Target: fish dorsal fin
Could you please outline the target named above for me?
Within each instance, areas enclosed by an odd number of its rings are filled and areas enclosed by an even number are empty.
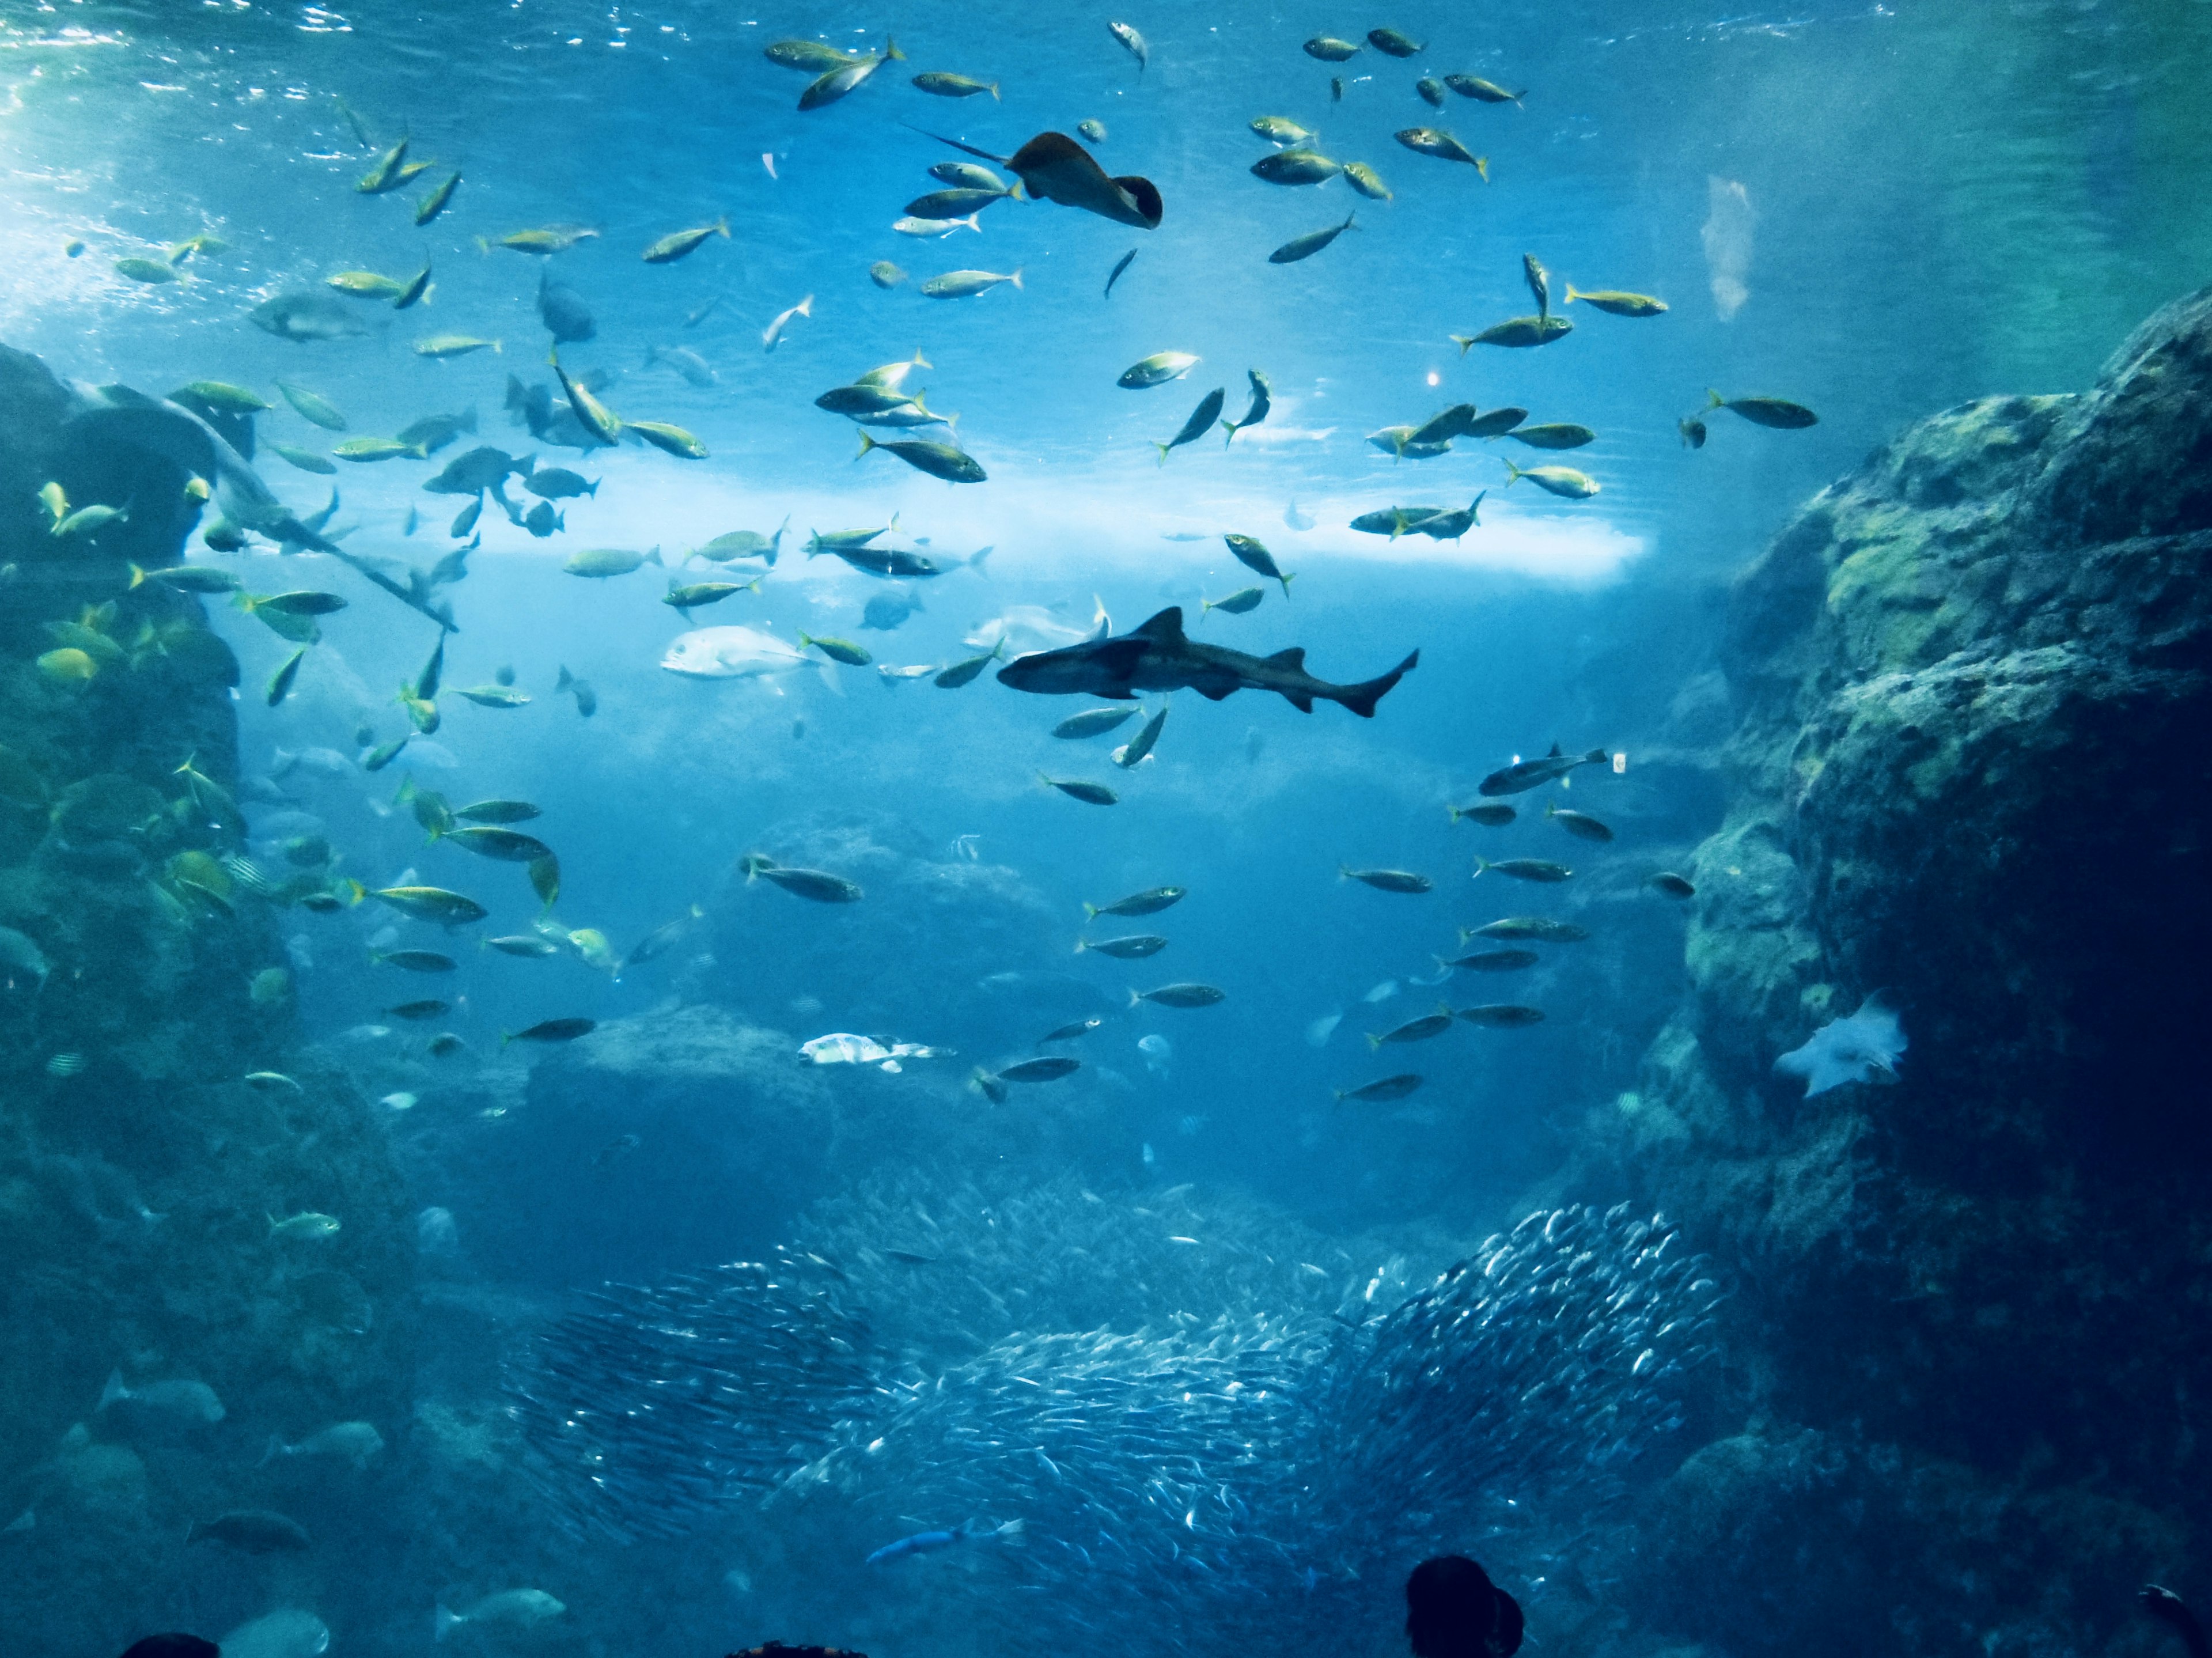
[[[1270,655],[1264,659],[1268,665],[1298,671],[1304,671],[1304,647],[1291,647]]]
[[[1555,740],[1550,750],[1547,757],[1558,757],[1561,756],[1561,750],[1559,744]]]
[[[1133,629],[1133,633],[1164,646],[1180,645],[1185,639],[1182,611],[1180,606],[1170,606],[1151,617]]]

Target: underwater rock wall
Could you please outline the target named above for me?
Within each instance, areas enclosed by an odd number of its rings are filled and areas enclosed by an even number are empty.
[[[132,586],[130,568],[174,565],[200,507],[176,462],[71,427],[74,395],[35,359],[0,347],[0,1620],[12,1650],[111,1654],[185,1603],[222,1629],[297,1597],[343,1618],[347,1584],[387,1545],[368,1527],[362,1483],[388,1477],[392,1449],[358,1473],[345,1458],[283,1459],[257,1468],[272,1435],[290,1443],[340,1420],[368,1420],[393,1442],[406,1416],[405,1305],[413,1268],[404,1197],[368,1107],[339,1071],[301,1048],[274,912],[240,871],[232,652],[206,627],[201,598],[155,581]],[[191,1524],[247,1509],[279,1510],[305,1527],[319,1548],[255,1558],[220,1541],[185,1542]],[[63,535],[40,491],[58,483],[71,512],[105,503],[125,515]],[[308,1212],[337,1217],[338,1230],[270,1224]],[[101,1404],[111,1370],[141,1396]]]
[[[2124,344],[2087,394],[1987,398],[1920,422],[1810,502],[1735,584],[1723,655],[1740,723],[1725,751],[1735,805],[1695,859],[1688,1003],[1648,1054],[1643,1083],[1595,1124],[1607,1191],[1624,1169],[1704,1241],[1743,1260],[1746,1435],[1708,1448],[1676,1474],[1653,1583],[1678,1625],[1736,1647],[1867,1651],[1869,1606],[1949,1604],[1955,1623],[1876,1624],[1874,1649],[1930,1653],[2050,1638],[2110,1647],[2136,1582],[2173,1569],[2204,1516],[2205,1461],[2195,1424],[2212,1217],[2203,1200],[2212,1121],[2191,1102],[2201,1090],[2212,688],[2212,289],[2160,312]],[[1895,1087],[1855,1083],[1810,1098],[1772,1062],[1879,989],[1901,1007],[1909,1043]]]

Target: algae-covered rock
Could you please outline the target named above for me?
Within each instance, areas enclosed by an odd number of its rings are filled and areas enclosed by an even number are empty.
[[[2128,342],[2087,394],[1987,399],[1922,421],[1813,500],[1735,583],[1723,663],[1741,721],[1724,751],[1733,805],[1694,859],[1687,1004],[1651,1051],[1634,1102],[1592,1120],[1615,1161],[1697,1232],[1757,1263],[1742,1314],[1748,1396],[1804,1429],[1720,1442],[1690,1459],[1662,1506],[1670,1623],[1732,1649],[1924,1652],[2104,1646],[2127,1614],[2110,1583],[2139,1580],[2212,1512],[2190,1402],[2202,1374],[2201,1305],[2212,1120],[2193,1107],[2212,890],[2204,873],[2212,768],[2203,740],[2212,695],[2212,290],[2169,307]],[[1879,988],[1901,1008],[1910,1042],[1893,1087],[1856,1083],[1809,1098],[1771,1063]],[[1953,1623],[1867,1621],[1871,1604],[1942,1604],[1957,1603]]]

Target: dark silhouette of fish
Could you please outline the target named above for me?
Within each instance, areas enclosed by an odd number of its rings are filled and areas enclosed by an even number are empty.
[[[1364,682],[1343,686],[1318,679],[1304,671],[1303,647],[1291,647],[1264,658],[1192,641],[1185,635],[1182,608],[1170,606],[1127,635],[1089,641],[1059,649],[1023,656],[1000,671],[998,679],[1013,689],[1046,695],[1081,694],[1127,700],[1143,691],[1169,691],[1187,687],[1215,701],[1244,688],[1273,691],[1308,714],[1317,699],[1336,701],[1362,718],[1372,718],[1376,702],[1419,660],[1418,649],[1388,673]]]
[[[1033,198],[1078,208],[1118,222],[1147,229],[1158,228],[1164,210],[1159,191],[1149,179],[1135,175],[1111,177],[1076,139],[1054,131],[1038,134],[1009,158],[916,128],[911,129],[966,153],[1006,167],[1018,176],[1027,194]]]

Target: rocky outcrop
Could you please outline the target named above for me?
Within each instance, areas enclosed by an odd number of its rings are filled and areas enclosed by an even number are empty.
[[[1595,1124],[1598,1155],[1747,1266],[1737,1329],[1747,1345],[1743,1402],[1762,1426],[1691,1460],[1673,1491],[1691,1521],[1665,1527],[1659,1580],[1696,1582],[1706,1612],[1674,1598],[1682,1627],[1743,1647],[1958,1653],[2033,1624],[2044,1639],[2100,1646],[2128,1612],[2127,1584],[2169,1565],[2206,1510],[2192,1393],[2203,1370],[2212,1120],[2196,1106],[2212,892],[2204,862],[2212,789],[2212,292],[2168,307],[2126,343],[2086,395],[1984,399],[1920,422],[1811,501],[1735,584],[1723,662],[1741,723],[1724,750],[1735,805],[1695,859],[1690,1002],[1651,1049],[1642,1085]],[[1901,1003],[1911,1043],[1898,1086],[1850,1085],[1808,1099],[1771,1061],[1879,987]],[[1833,1532],[1840,1504],[1887,1537],[1887,1554],[1948,1564],[1955,1619],[1905,1627],[1826,1616],[1822,1607],[1912,1600],[1911,1585],[1880,1586],[1880,1555]],[[1760,1580],[1784,1553],[1798,1563],[1790,1597]],[[1722,1605],[1767,1606],[1754,1629],[1721,1615]],[[2114,1535],[2141,1545],[2124,1563],[2110,1558]]]
[[[256,1464],[273,1434],[293,1440],[339,1419],[369,1419],[394,1443],[407,1414],[406,1303],[414,1260],[402,1192],[370,1108],[343,1076],[301,1052],[272,908],[226,858],[239,852],[232,653],[206,626],[199,599],[158,582],[132,586],[129,568],[173,565],[200,507],[175,460],[71,425],[72,395],[35,359],[0,349],[0,1246],[8,1339],[0,1343],[0,1624],[22,1651],[113,1650],[166,1620],[189,1594],[218,1629],[259,1611],[264,1582],[204,1568],[217,1543],[183,1546],[188,1523],[245,1507],[290,1512],[327,1546],[275,1574],[287,1591],[343,1605],[345,1545],[366,1523],[347,1479]],[[124,1400],[101,1408],[102,1382],[114,1370],[126,1383],[200,1382],[222,1407]],[[125,515],[86,532],[58,537],[40,490],[58,483],[71,510],[105,503]],[[337,1231],[270,1225],[304,1211],[337,1217]],[[249,1085],[254,1071],[289,1079]]]

